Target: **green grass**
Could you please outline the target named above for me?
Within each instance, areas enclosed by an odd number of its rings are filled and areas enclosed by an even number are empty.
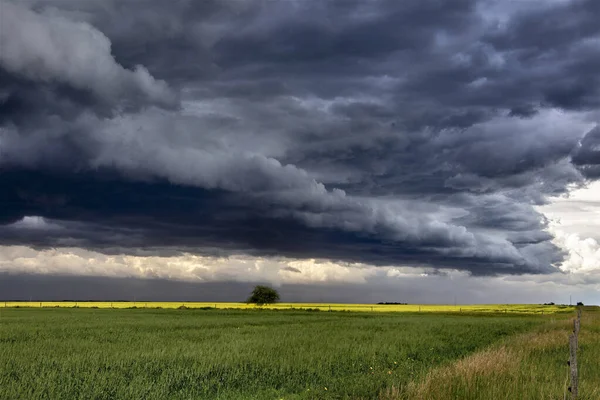
[[[453,363],[448,363],[432,369],[425,375],[410,383],[398,382],[394,385],[383,390],[380,399],[385,400],[409,399],[414,400],[439,400],[452,399],[471,400],[556,399],[571,398],[567,390],[568,380],[569,336],[572,332],[572,318],[564,319],[552,319],[528,332],[506,338],[498,343]],[[579,338],[578,362],[579,370],[579,400],[600,400],[600,318],[600,313],[597,307],[584,307]]]
[[[0,399],[310,399],[377,398],[384,387],[404,386],[425,376],[430,367],[445,365],[509,336],[532,329],[555,317],[509,314],[492,315],[393,313],[339,313],[292,311],[263,311],[114,309],[19,309],[0,309]]]

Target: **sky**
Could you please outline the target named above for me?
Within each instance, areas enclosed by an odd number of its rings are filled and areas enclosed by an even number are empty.
[[[0,0],[0,297],[7,299],[114,299],[242,301],[256,283],[278,287],[284,301],[451,303],[575,302],[600,305],[600,13],[598,0],[200,0],[87,0]]]

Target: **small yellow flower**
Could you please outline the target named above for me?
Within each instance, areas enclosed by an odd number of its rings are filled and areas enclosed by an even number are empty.
[[[388,370],[388,374],[392,374],[392,373],[391,369],[389,372]]]
[[[323,389],[327,391],[328,390],[327,387],[323,387],[325,388]]]

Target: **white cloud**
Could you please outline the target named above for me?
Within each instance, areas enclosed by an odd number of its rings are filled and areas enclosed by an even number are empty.
[[[38,250],[25,246],[0,246],[0,272],[17,273],[117,277],[156,278],[197,282],[224,281],[267,281],[273,284],[294,283],[365,283],[367,278],[375,273],[378,268],[359,265],[345,265],[327,261],[311,260],[293,260],[282,258],[265,258],[245,256],[215,257],[190,254],[168,257],[153,256],[109,255],[76,247]]]
[[[560,267],[563,271],[575,274],[581,274],[600,273],[600,182],[595,182],[585,187],[572,190],[567,196],[553,199],[550,204],[537,208],[549,218],[550,222],[549,231],[555,236],[554,243],[566,252],[566,258]]]
[[[589,237],[584,239],[580,238],[578,234],[568,234],[557,230],[555,233],[556,237],[555,242],[561,247],[567,250],[568,256],[561,266],[561,270],[582,273],[594,271],[600,271],[600,244],[594,239]]]
[[[361,264],[342,264],[329,261],[321,261],[312,259],[310,260],[300,260],[290,261],[286,264],[300,272],[289,270],[281,270],[279,274],[286,283],[314,283],[318,282],[325,283],[337,282],[356,283],[365,283],[369,277],[373,276],[377,271],[377,267],[371,267]]]

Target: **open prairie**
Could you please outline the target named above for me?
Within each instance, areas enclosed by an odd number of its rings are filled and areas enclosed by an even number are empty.
[[[476,313],[322,312],[293,310],[112,309],[60,308],[8,308],[0,310],[0,398],[13,399],[288,399],[529,398],[562,398],[567,370],[569,319],[573,314]],[[592,311],[585,311],[582,324],[581,355],[581,383],[583,398],[597,399],[600,370],[595,362],[600,354],[600,321]],[[526,397],[514,391],[527,387]]]

